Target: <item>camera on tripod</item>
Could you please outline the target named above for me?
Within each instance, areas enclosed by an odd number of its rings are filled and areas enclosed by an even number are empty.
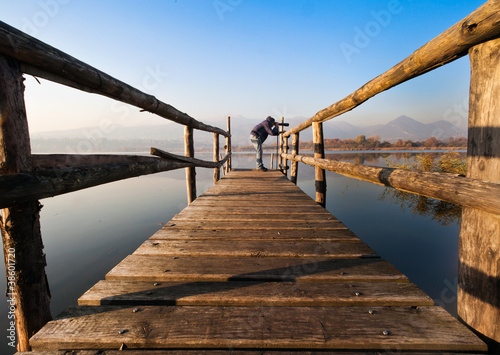
[[[289,123],[275,123],[279,126],[285,126],[285,127],[289,126]]]

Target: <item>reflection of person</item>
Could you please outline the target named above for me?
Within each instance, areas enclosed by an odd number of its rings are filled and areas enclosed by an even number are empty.
[[[267,171],[262,162],[262,145],[269,135],[277,136],[279,133],[278,123],[276,123],[274,117],[268,116],[265,120],[260,123],[253,128],[250,135],[250,139],[256,150],[256,161],[257,169],[263,171]]]

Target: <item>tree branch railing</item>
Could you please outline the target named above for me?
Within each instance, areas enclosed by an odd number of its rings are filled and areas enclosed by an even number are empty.
[[[421,75],[466,55],[470,49],[479,44],[500,37],[500,0],[490,0],[468,16],[423,46],[398,64],[369,82],[345,98],[318,112],[314,116],[285,132],[282,137],[292,137],[307,128],[316,124],[322,123],[349,111],[381,92],[396,86],[406,81]],[[423,193],[417,186],[425,186],[425,178],[419,175],[413,177],[414,187],[409,184],[404,187],[405,191],[454,203],[456,199],[453,194],[446,195],[437,191]],[[324,205],[324,177],[316,176],[317,188],[317,202]],[[288,154],[287,159],[294,161],[299,161],[317,167],[326,164],[322,161],[318,162],[302,156],[295,156]],[[315,150],[322,146],[323,136],[322,131],[314,134],[315,140]],[[487,187],[496,198],[500,198],[500,189],[497,183]],[[350,169],[349,177],[365,180],[364,176],[356,173],[359,169]],[[321,152],[315,152],[316,158],[321,157]],[[482,209],[479,204],[473,207]],[[339,165],[332,161],[331,165]],[[321,168],[316,172],[321,174]],[[296,174],[292,179],[296,181]],[[298,152],[298,142],[296,148]]]
[[[8,57],[15,59],[21,63],[21,69],[24,73],[39,77],[87,92],[98,94],[135,106],[141,109],[180,124],[204,131],[217,133],[227,137],[229,133],[219,128],[210,126],[203,123],[152,96],[145,93],[53,47],[18,30],[0,21],[0,53]]]
[[[491,213],[500,215],[500,183],[491,182],[468,178],[457,174],[440,173],[380,167],[343,162],[327,159],[321,159],[310,156],[288,154],[284,156],[290,160],[307,164],[322,169],[330,171],[346,176],[424,196],[442,200],[459,205],[480,209]]]
[[[500,5],[498,0],[490,0],[468,16],[420,48],[411,55],[389,70],[370,81],[345,98],[318,112],[312,117],[287,131],[283,136],[288,137],[292,134],[297,133],[311,126],[313,122],[324,122],[351,110],[378,94],[402,83],[426,73],[466,55],[473,46],[500,37]]]

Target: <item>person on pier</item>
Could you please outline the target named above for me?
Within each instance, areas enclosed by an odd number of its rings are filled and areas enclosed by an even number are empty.
[[[256,165],[257,169],[263,171],[267,171],[268,169],[264,167],[262,160],[262,145],[269,135],[277,136],[280,132],[279,131],[278,124],[273,117],[269,116],[264,120],[253,128],[250,134],[250,139],[256,151]]]

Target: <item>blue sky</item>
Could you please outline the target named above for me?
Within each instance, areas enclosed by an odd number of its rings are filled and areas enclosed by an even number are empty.
[[[290,117],[299,116],[307,118],[344,97],[399,62],[421,46],[469,14],[485,2],[474,0],[374,0],[327,1],[313,0],[116,0],[112,1],[96,0],[4,0],[0,6],[1,20],[127,83],[151,94],[202,121],[211,122],[238,115],[257,120],[269,115]],[[423,122],[431,122],[446,119],[460,126],[465,127],[470,71],[468,57],[464,58],[375,97],[361,107],[338,118],[361,126],[387,122],[401,115],[407,115]],[[29,76],[26,81],[26,102],[31,132],[110,124],[134,125],[160,123],[161,119],[109,99],[83,93],[45,81],[41,85]]]

